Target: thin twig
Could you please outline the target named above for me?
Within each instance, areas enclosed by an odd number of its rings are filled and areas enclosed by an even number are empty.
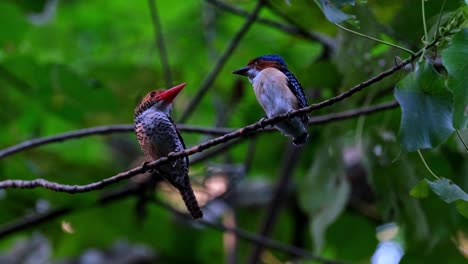
[[[207,77],[203,82],[198,90],[197,94],[192,99],[180,118],[180,123],[184,123],[193,112],[198,105],[221,71],[226,62],[247,32],[253,24],[257,17],[260,11],[264,4],[265,0],[258,0],[256,6],[252,12],[248,17],[245,22],[240,29],[232,39],[228,46],[215,65],[210,73]]]
[[[61,142],[72,139],[76,139],[94,135],[104,135],[116,133],[126,133],[134,131],[134,124],[118,124],[116,125],[111,125],[94,127],[77,130],[64,133],[52,136],[45,137],[28,140],[0,151],[0,159],[18,152],[22,151],[43,145],[52,143]],[[223,135],[233,131],[233,129],[223,128],[211,128],[183,125],[177,125],[178,130],[190,133],[198,133],[216,135]]]
[[[256,22],[279,30],[289,34],[297,36],[317,42],[323,45],[326,48],[324,49],[332,52],[336,49],[336,45],[335,41],[331,38],[325,35],[315,32],[310,32],[294,25],[283,24],[273,20],[259,17]],[[230,5],[222,1],[216,0],[205,0],[209,3],[215,6],[220,9],[242,17],[246,17],[250,14],[245,10],[241,9],[235,6]]]
[[[9,235],[32,227],[39,224],[44,223],[57,218],[64,215],[84,209],[90,207],[82,206],[67,206],[49,210],[45,212],[28,215],[20,219],[5,225],[0,228],[0,239],[4,238]],[[98,200],[94,202],[93,207],[110,203],[116,201],[134,194],[140,189],[138,185],[132,184],[119,189],[104,193]]]
[[[310,108],[310,111],[322,108],[330,104],[324,104],[332,99],[304,108],[282,115],[268,119],[264,119],[248,126],[239,129],[191,148],[183,151],[170,153],[168,157],[161,158],[149,164],[147,168],[154,168],[161,163],[166,162],[170,159],[174,159],[194,154],[219,144],[227,142],[235,138],[248,136],[246,135],[260,129],[269,124],[272,124],[286,118],[295,116],[304,109]],[[0,181],[0,189],[5,188],[31,188],[42,187],[56,191],[72,193],[85,192],[103,188],[104,186],[124,180],[144,172],[141,166],[126,172],[121,173],[101,181],[85,185],[64,185],[47,181],[43,179],[37,179],[32,181],[14,180],[10,180]],[[340,120],[356,116],[363,114],[367,114],[386,109],[394,108],[398,105],[395,101],[391,103],[383,104],[378,107],[369,107],[360,112],[355,110],[319,117],[311,120],[311,124],[326,123],[335,120]],[[12,155],[12,150],[8,152]],[[56,141],[55,138],[49,137]]]
[[[336,26],[341,29],[348,32],[374,41],[382,44],[396,48],[406,52],[413,56],[415,56],[415,53],[412,51],[404,47],[400,46],[396,44],[391,43],[387,41],[381,40],[365,34],[352,30],[341,25],[337,23],[335,23]]]
[[[74,207],[63,207],[47,211],[47,212],[30,215],[20,219],[0,228],[0,238],[4,238],[13,233],[27,229],[39,224],[44,223],[70,213],[85,209],[93,208],[97,206],[103,205],[118,201],[136,194],[139,190],[139,185],[130,185],[105,194],[90,206]],[[256,243],[262,243],[264,247],[270,248],[290,254],[299,257],[317,260],[327,264],[343,264],[344,262],[322,258],[302,249],[275,241],[270,239],[255,235],[241,229],[237,228],[228,227],[224,225],[210,222],[203,220],[197,220],[197,222],[209,228],[223,232],[229,232],[244,240]],[[161,201],[156,200],[155,203],[161,207],[182,218],[189,220],[190,218]]]
[[[419,51],[413,56],[395,65],[391,68],[367,80],[336,96],[322,102],[270,118],[261,120],[257,122],[234,131],[219,137],[182,151],[169,153],[167,157],[163,157],[146,165],[146,169],[155,169],[162,163],[177,159],[183,157],[188,156],[239,137],[243,137],[250,133],[263,128],[268,125],[273,125],[277,122],[332,105],[349,97],[367,87],[381,80],[395,72],[411,62],[423,52]],[[7,180],[0,182],[0,188],[29,188],[44,187],[56,191],[72,193],[87,192],[94,190],[101,189],[106,186],[112,184],[128,179],[147,170],[141,166],[133,169],[102,180],[100,181],[85,185],[64,185],[40,179],[30,181],[16,180]],[[435,44],[434,40],[429,46]]]
[[[123,124],[121,125],[111,125],[94,127],[72,131],[56,135],[28,140],[0,151],[0,159],[13,154],[26,150],[48,144],[95,135],[104,135],[113,133],[134,132],[134,125],[130,124]],[[311,117],[309,121],[309,125],[323,124],[331,122],[374,113],[385,110],[394,108],[398,106],[398,102],[394,101],[392,102],[379,104],[369,107],[364,107],[356,109],[335,113],[319,116]],[[188,133],[198,133],[214,135],[223,135],[235,131],[235,129],[229,128],[212,128],[192,126],[178,124],[177,127],[180,131]],[[274,131],[273,128],[266,128],[258,131],[264,132]]]
[[[464,140],[459,130],[457,129],[456,131],[457,135],[465,148],[465,149],[468,153],[468,146]]]
[[[284,156],[284,161],[281,170],[280,174],[280,178],[275,187],[273,195],[265,214],[259,233],[260,236],[267,237],[269,236],[271,232],[279,214],[279,210],[281,209],[281,204],[285,199],[295,165],[296,165],[299,158],[300,149],[295,147],[290,144],[287,151],[285,151]],[[250,255],[248,263],[254,264],[259,262],[259,258],[262,252],[263,248],[263,244],[256,243]]]
[[[148,0],[148,3],[151,15],[152,22],[154,30],[155,38],[155,42],[158,48],[164,75],[164,78],[166,83],[166,87],[172,87],[172,75],[169,63],[167,51],[165,46],[164,37],[163,32],[162,34],[162,29],[156,4],[156,0]]]
[[[235,234],[238,238],[252,242],[256,244],[260,244],[265,247],[287,253],[291,255],[324,263],[329,264],[343,264],[347,262],[324,258],[313,254],[303,249],[299,248],[270,239],[266,237],[253,234],[242,229],[237,228],[233,227],[228,227],[224,225],[201,219],[197,220],[197,224],[198,223],[216,230],[223,232],[230,232]],[[173,213],[183,218],[188,220],[193,221],[188,215],[181,213],[165,203],[159,200],[155,200],[155,203]]]

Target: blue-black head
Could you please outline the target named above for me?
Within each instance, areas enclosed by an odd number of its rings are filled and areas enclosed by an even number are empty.
[[[235,74],[248,76],[249,74],[249,70],[254,69],[259,72],[260,71],[267,68],[274,68],[278,69],[282,71],[288,71],[287,66],[284,60],[281,56],[272,54],[268,54],[270,55],[265,55],[257,57],[251,60],[246,66],[232,72]]]
[[[253,61],[258,60],[262,61],[266,61],[275,62],[281,65],[282,66],[287,68],[287,66],[284,60],[281,56],[273,54],[268,54],[270,55],[266,55],[260,56],[252,60]]]

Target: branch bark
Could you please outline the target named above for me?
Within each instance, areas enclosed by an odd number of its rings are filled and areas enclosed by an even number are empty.
[[[88,136],[99,135],[103,135],[115,133],[133,132],[135,127],[131,124],[123,124],[121,125],[116,125],[100,126],[77,130],[51,136],[28,140],[0,151],[0,159],[19,152],[44,145],[53,143],[62,142],[67,140],[76,139]],[[394,108],[395,108],[399,105],[396,101],[379,104],[373,106],[360,108],[336,113],[313,117],[310,118],[309,125],[324,124],[335,121],[347,119],[363,115],[367,115]],[[229,128],[211,128],[178,124],[177,127],[180,131],[188,133],[199,133],[213,135],[223,135],[235,131],[235,129]],[[274,131],[275,128],[265,128],[259,131],[264,132]]]
[[[367,80],[336,96],[322,102],[315,104],[267,119],[263,119],[257,122],[203,143],[182,151],[169,153],[168,157],[163,157],[150,163],[146,167],[140,166],[133,169],[99,181],[85,185],[64,185],[47,181],[43,179],[38,179],[30,181],[18,180],[7,180],[0,182],[0,189],[9,188],[29,188],[44,187],[55,191],[71,193],[88,192],[94,190],[101,189],[108,185],[116,183],[132,177],[136,175],[144,172],[148,169],[156,169],[162,163],[174,160],[197,153],[212,147],[240,137],[244,137],[248,134],[261,129],[268,125],[272,125],[283,120],[316,110],[330,106],[347,98],[367,87],[389,76],[411,62],[416,58],[422,54],[422,50],[411,57],[395,65],[389,69]],[[433,41],[432,45],[436,44]]]

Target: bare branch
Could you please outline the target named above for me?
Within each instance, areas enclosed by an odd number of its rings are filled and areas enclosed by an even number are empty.
[[[154,30],[155,37],[155,41],[158,48],[165,79],[166,84],[167,88],[172,86],[172,75],[169,63],[167,51],[165,46],[164,37],[162,31],[162,27],[159,18],[159,16],[156,4],[156,0],[148,0],[148,3],[151,15],[152,22]]]
[[[280,174],[279,180],[276,184],[274,191],[273,196],[266,211],[266,213],[263,219],[259,234],[264,237],[268,237],[271,232],[279,214],[279,211],[281,208],[282,201],[284,201],[292,176],[293,170],[299,158],[301,149],[295,147],[290,144],[284,154],[284,159]],[[256,243],[249,257],[248,263],[254,264],[259,262],[259,258],[262,252],[263,248],[263,244]]]
[[[72,139],[76,139],[88,136],[97,135],[105,135],[115,133],[126,133],[134,131],[134,124],[118,124],[116,125],[111,125],[94,127],[72,131],[56,135],[28,140],[16,145],[7,148],[0,151],[0,159],[18,152],[22,151],[43,145],[52,143],[61,142]],[[199,133],[215,135],[223,135],[233,131],[233,129],[223,128],[211,128],[183,125],[177,125],[177,128],[182,131],[190,133]]]
[[[276,21],[269,19],[257,17],[257,22],[264,25],[269,26],[289,34],[301,37],[308,39],[312,41],[318,42],[325,46],[325,50],[333,51],[336,49],[336,45],[335,41],[331,38],[325,35],[315,32],[310,32],[296,26],[280,23]],[[222,1],[216,0],[205,0],[209,3],[212,4],[218,8],[236,15],[246,17],[250,14],[248,12],[235,6],[230,5]]]
[[[200,86],[197,93],[194,97],[190,102],[185,111],[184,111],[180,120],[181,123],[184,123],[193,112],[200,102],[203,97],[211,86],[227,61],[241,40],[250,28],[256,19],[259,13],[265,2],[265,0],[258,0],[256,6],[252,12],[247,18],[245,22],[240,29],[232,39],[228,46],[215,65],[210,73]]]
[[[305,250],[260,236],[248,232],[238,228],[227,227],[227,226],[203,220],[197,220],[197,222],[209,228],[223,232],[229,232],[244,240],[256,243],[262,243],[264,247],[273,249],[303,258],[312,259],[328,264],[343,264],[346,262],[342,262],[328,259],[317,256]],[[36,214],[27,216],[0,228],[0,238],[3,238],[13,233],[27,229],[39,224],[52,220],[64,215],[81,210],[90,208],[90,207],[63,207]],[[105,194],[94,203],[91,208],[102,205],[114,202],[130,197],[135,194],[140,190],[138,185],[130,185]],[[159,206],[184,219],[191,220],[187,215],[176,210],[162,201],[156,200],[155,203]]]
[[[124,124],[120,125],[116,125],[100,126],[72,131],[57,135],[34,139],[25,141],[16,145],[0,150],[0,159],[18,152],[22,151],[43,145],[89,136],[98,135],[104,135],[113,133],[132,132],[134,129],[132,124]],[[384,103],[368,107],[364,107],[356,109],[314,117],[311,117],[309,121],[309,125],[323,124],[359,116],[366,115],[389,109],[396,108],[399,104],[395,101],[387,103]],[[234,129],[228,128],[210,128],[194,126],[191,126],[179,124],[177,128],[182,131],[188,133],[200,133],[214,135],[223,135],[235,131]],[[259,130],[259,132],[264,132],[275,131],[272,127]]]
[[[377,82],[392,74],[411,62],[423,52],[419,51],[412,57],[401,62],[373,77],[336,96],[324,101],[284,114],[279,115],[268,119],[263,119],[257,122],[203,143],[185,150],[177,152],[172,152],[166,157],[161,158],[148,164],[146,169],[155,169],[159,164],[197,153],[217,145],[227,142],[236,138],[243,137],[250,133],[261,129],[268,125],[273,125],[277,122],[319,109],[332,105]],[[101,189],[106,186],[132,177],[145,171],[144,167],[140,166],[133,169],[102,180],[100,181],[85,185],[63,185],[51,182],[41,179],[31,181],[15,180],[8,180],[0,182],[0,189],[5,188],[22,188],[51,187],[51,190],[71,193],[86,192],[94,190]]]

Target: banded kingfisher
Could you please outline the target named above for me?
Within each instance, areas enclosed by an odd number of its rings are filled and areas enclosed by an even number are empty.
[[[172,152],[182,151],[186,148],[183,140],[170,116],[171,109],[173,100],[184,87],[187,83],[183,83],[166,90],[153,90],[146,95],[136,107],[134,119],[135,125],[135,132],[140,146],[146,157],[147,161],[153,161],[165,156]],[[187,156],[170,162],[161,164],[155,171],[159,174],[179,191],[188,210],[194,219],[202,218],[203,214],[199,206],[190,183],[188,172],[189,162]]]
[[[308,106],[306,97],[302,88],[299,82],[296,78],[289,70],[283,58],[278,55],[265,55],[252,59],[246,66],[232,72],[239,75],[247,76],[252,84],[257,99],[269,118]],[[309,116],[305,113],[302,115],[278,122],[275,126],[282,134],[293,138],[293,143],[298,146],[302,145],[307,142],[309,135],[307,128]]]

